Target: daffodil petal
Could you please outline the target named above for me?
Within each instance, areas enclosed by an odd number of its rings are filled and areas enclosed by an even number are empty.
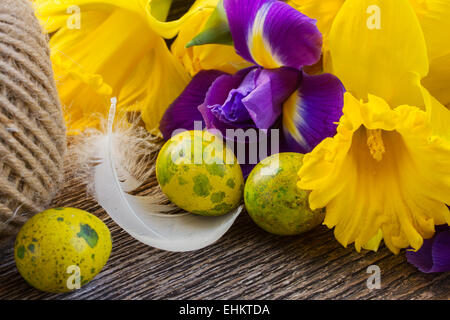
[[[430,62],[437,58],[450,54],[450,29],[450,1],[444,0],[409,0],[413,6],[423,30],[429,55]]]
[[[164,21],[166,20],[173,2],[173,0],[151,0],[151,9],[150,11],[152,16],[156,19],[160,21]]]
[[[444,56],[437,58],[431,61],[429,74],[425,77],[422,81],[423,86],[427,88],[434,97],[440,102],[450,108],[450,54]]]
[[[416,86],[417,79],[423,78],[428,72],[428,62],[426,44],[419,22],[408,0],[387,1],[381,0],[346,0],[342,6],[335,19],[330,32],[330,49],[334,74],[340,78],[347,90],[359,99],[367,100],[369,93],[382,97],[393,107],[403,104],[421,105],[420,92]]]
[[[322,43],[322,37],[313,20],[283,2],[274,0],[224,0],[224,5],[227,15],[236,50],[244,59],[269,69],[278,68],[283,66],[300,69],[303,65],[311,65],[319,60]]]
[[[189,82],[190,78],[186,72],[174,57],[170,53],[164,41],[160,37],[155,37],[152,50],[138,62],[133,70],[131,70],[126,81],[122,86],[118,96],[118,107],[127,111],[136,111],[140,113],[148,131],[156,135],[160,135],[158,127],[163,114],[173,101],[178,97]]]
[[[363,248],[367,250],[378,251],[378,249],[380,245],[383,238],[383,234],[381,230],[382,229],[380,229],[375,237],[374,237],[367,242],[363,247]]]
[[[167,15],[168,4],[172,2],[169,0],[156,0],[151,1],[145,0],[77,0],[61,0],[57,1],[51,0],[36,0],[35,6],[39,17],[44,25],[48,24],[48,30],[52,30],[51,26],[53,26],[55,21],[55,17],[60,17],[65,16],[67,20],[71,14],[67,12],[68,8],[79,7],[83,13],[86,10],[98,11],[98,7],[108,7],[112,9],[121,9],[126,10],[144,18],[147,26],[159,35],[166,38],[173,38],[179,31],[181,27],[191,15],[206,8],[212,8],[217,4],[218,0],[197,0],[188,12],[179,19],[167,22],[160,19]]]
[[[320,32],[323,34],[324,38],[328,36],[332,24],[334,19],[345,0],[291,0],[287,3],[297,8],[301,12],[311,18],[317,20],[317,26]]]
[[[337,123],[342,115],[343,99],[344,89],[340,81],[334,76],[330,74],[324,74],[315,76],[311,76],[304,73],[300,88],[283,104],[283,131],[286,143],[286,150],[303,153],[309,153],[319,143],[325,138],[334,136],[336,133]]]
[[[435,98],[423,87],[421,87],[426,107],[427,113],[429,116],[430,121],[432,125],[432,129],[434,134],[450,141],[450,110],[444,106]]]
[[[154,134],[160,135],[158,127],[161,119],[165,111],[170,105],[182,92],[184,88],[188,85],[190,78],[187,73],[170,53],[161,38],[157,40],[161,40],[159,50],[153,51],[151,56],[147,57],[150,61],[150,68],[148,73],[143,75],[148,77],[144,87],[147,89],[145,98],[140,105],[140,109],[142,119],[145,123],[147,130]]]
[[[147,14],[147,22],[151,28],[161,36],[168,39],[175,37],[182,27],[187,23],[191,16],[195,15],[204,10],[208,10],[213,9],[216,7],[219,0],[196,0],[187,13],[180,18],[176,20],[172,21],[162,21],[158,19],[154,16],[152,8],[153,4],[153,1],[143,0],[138,1],[143,1],[146,8]],[[127,2],[130,0],[122,0]],[[168,1],[166,0],[160,0],[163,1]]]
[[[133,46],[134,36],[145,33],[145,24],[134,17],[134,15],[124,10],[111,10],[111,8],[102,8],[98,13],[89,11],[82,15],[82,28],[78,30],[71,29],[64,24],[50,40],[51,56],[54,66],[58,89],[62,101],[65,106],[65,113],[69,134],[81,131],[88,127],[99,127],[102,118],[106,116],[109,106],[109,98],[118,92],[129,76],[128,70],[132,68],[136,60],[144,56],[148,46]],[[117,57],[121,57],[120,69],[117,66]],[[111,38],[109,32],[115,33],[115,37]]]

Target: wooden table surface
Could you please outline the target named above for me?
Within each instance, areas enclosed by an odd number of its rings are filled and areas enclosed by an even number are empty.
[[[78,291],[59,295],[43,293],[30,287],[20,276],[15,266],[12,248],[6,250],[0,260],[0,299],[450,299],[450,273],[432,274],[423,274],[407,263],[403,253],[395,256],[384,247],[377,253],[369,252],[357,253],[353,247],[344,248],[334,239],[332,231],[323,226],[303,235],[292,237],[280,237],[269,234],[257,227],[244,211],[230,230],[217,243],[199,251],[187,253],[175,253],[158,250],[140,243],[118,227],[87,192],[80,178],[69,178],[64,189],[54,202],[54,206],[71,206],[86,210],[102,218],[111,230],[113,241],[113,250],[107,265],[93,281]],[[381,268],[381,289],[368,290],[366,283],[368,278],[367,267],[375,264]]]

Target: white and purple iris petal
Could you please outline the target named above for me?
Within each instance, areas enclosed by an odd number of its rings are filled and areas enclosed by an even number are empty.
[[[342,115],[344,87],[338,78],[330,74],[325,74],[312,76],[304,73],[300,88],[290,96],[283,106],[282,126],[284,139],[282,149],[286,151],[290,151],[302,153],[308,153],[324,139],[328,137],[332,137],[336,134],[337,124]]]
[[[305,65],[311,65],[317,62],[321,56],[322,36],[316,25],[316,21],[308,17],[284,2],[275,0],[224,0],[224,5],[234,43],[237,53],[247,60],[268,69],[278,68],[284,66],[299,69]]]

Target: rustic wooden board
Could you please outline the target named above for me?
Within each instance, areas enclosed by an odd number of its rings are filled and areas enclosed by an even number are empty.
[[[86,191],[84,184],[79,178],[69,178],[63,191],[54,202],[54,206],[72,206],[90,211],[105,221],[112,232],[113,240],[113,250],[109,261],[103,271],[89,284],[78,291],[60,295],[42,293],[30,287],[21,277],[15,267],[12,248],[6,251],[0,261],[0,299],[450,299],[450,273],[438,274],[423,274],[407,263],[403,254],[394,257],[385,247],[377,253],[369,252],[357,253],[352,247],[344,248],[335,241],[332,231],[322,226],[304,235],[292,237],[278,237],[267,233],[257,227],[245,212],[241,215],[231,229],[218,243],[199,251],[188,253],[176,253],[166,252],[146,246],[135,240],[117,226]],[[381,268],[381,290],[369,290],[366,286],[368,275],[365,270],[374,263]]]

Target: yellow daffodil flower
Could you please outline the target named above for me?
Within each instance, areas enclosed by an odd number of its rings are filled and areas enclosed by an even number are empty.
[[[450,1],[446,0],[409,0],[420,23],[426,42],[430,66],[428,75],[422,81],[423,85],[442,103],[450,108],[450,18]],[[333,72],[332,62],[330,61],[329,44],[329,33],[334,19],[346,0],[290,0],[289,3],[303,13],[313,18],[318,20],[318,28],[324,34],[323,57],[324,70],[327,72]]]
[[[65,109],[65,117],[70,134],[76,134],[89,127],[99,127],[109,108],[109,101],[112,96],[118,96],[118,111],[123,112],[135,111],[140,112],[147,129],[152,133],[159,134],[158,126],[163,113],[189,83],[192,67],[183,63],[186,53],[174,50],[179,55],[173,56],[163,38],[174,38],[181,30],[189,36],[200,31],[193,28],[192,21],[201,24],[206,12],[212,12],[216,1],[206,0],[198,0],[184,16],[175,21],[165,22],[172,0],[35,0],[36,13],[45,29],[51,36],[50,44],[52,60],[59,93]],[[229,59],[226,53],[220,57],[215,56],[211,60],[207,55],[195,68],[224,67],[223,59]]]
[[[344,114],[339,123],[336,137],[324,139],[310,154],[305,155],[303,166],[299,173],[299,188],[311,190],[310,203],[312,209],[326,207],[326,217],[324,223],[330,228],[334,228],[335,237],[344,247],[353,242],[358,252],[363,247],[376,250],[382,238],[392,252],[397,253],[403,248],[411,247],[417,251],[422,245],[424,238],[433,237],[435,224],[450,224],[450,213],[446,204],[450,204],[450,112],[421,85],[420,80],[427,75],[429,67],[427,45],[420,23],[408,0],[387,1],[383,0],[346,0],[334,19],[329,35],[329,48],[335,74],[340,78],[347,90],[344,97]],[[379,9],[379,25],[369,26],[367,8],[374,5]]]

